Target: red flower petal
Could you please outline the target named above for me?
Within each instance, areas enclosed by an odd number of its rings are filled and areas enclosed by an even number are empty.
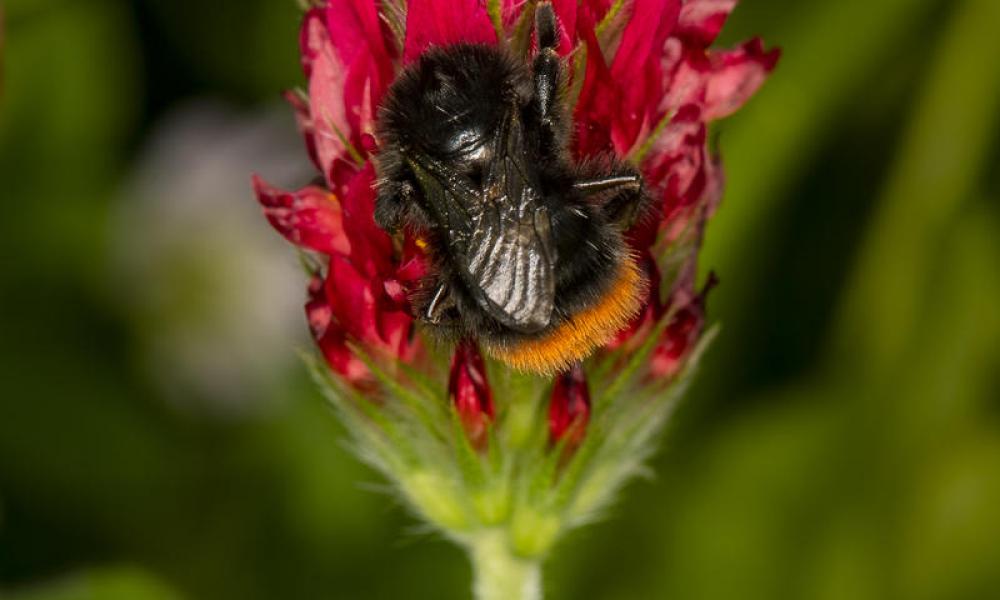
[[[708,78],[705,99],[705,119],[710,120],[719,119],[730,115],[743,105],[761,86],[780,58],[780,50],[764,51],[761,39],[754,39],[747,42],[737,49],[725,52],[711,53],[712,71]]]
[[[553,0],[552,5],[560,26],[560,38],[559,53],[563,55],[569,54],[573,50],[575,43],[576,26],[578,5],[577,0]]]
[[[496,32],[483,2],[479,0],[409,0],[407,10],[406,33],[404,53],[404,62],[410,62],[414,60],[429,47],[435,45],[444,45],[462,42],[496,44]]]
[[[662,90],[662,73],[659,57],[666,40],[675,26],[680,9],[680,0],[635,0],[631,15],[611,65],[611,74],[616,84],[620,86],[620,101],[616,115],[616,126],[612,133],[613,143],[620,154],[625,155],[631,149],[643,127],[650,127],[655,124],[653,111],[657,107]]]
[[[312,8],[305,13],[299,33],[300,60],[305,76],[310,79],[312,73],[314,62],[325,49],[325,43],[315,36],[314,23],[325,30],[324,15],[323,10],[319,8]]]
[[[691,44],[706,48],[716,39],[731,12],[737,4],[737,0],[686,0],[682,6],[675,35]]]
[[[675,290],[672,304],[678,307],[654,351],[650,361],[649,374],[654,378],[666,378],[674,376],[681,368],[695,346],[704,327],[705,319],[705,307],[708,293],[718,283],[714,274],[710,274],[700,293],[695,296],[692,289],[693,279],[693,268],[680,278],[686,283]]]
[[[407,306],[409,301],[408,296],[409,291],[426,276],[427,270],[427,266],[423,257],[414,257],[402,263],[396,272],[395,277],[387,280],[387,293],[392,300],[399,306]],[[400,289],[398,292],[395,288],[397,284]]]
[[[387,277],[395,271],[394,254],[391,238],[374,223],[375,191],[374,193],[374,166],[369,161],[363,169],[353,174],[343,187],[344,195],[341,199],[348,237],[352,248],[351,260],[355,267],[368,278]],[[347,177],[341,177],[342,182]]]
[[[576,130],[574,151],[577,157],[590,157],[605,152],[613,151],[611,139],[612,124],[618,101],[618,91],[611,74],[605,62],[596,36],[592,19],[588,13],[582,12],[577,21],[577,31],[587,50],[587,58],[585,75],[574,116]]]
[[[393,49],[387,33],[381,22],[375,2],[371,0],[337,0],[306,13],[300,36],[304,70],[309,80],[310,114],[317,162],[333,188],[335,181],[331,172],[334,162],[346,158],[353,160],[363,153],[362,136],[371,133],[377,106],[394,76]]]
[[[399,280],[405,284],[411,284],[417,282],[425,276],[429,268],[426,254],[419,243],[413,236],[407,235],[404,243],[403,254],[400,265],[396,271],[396,275]]]
[[[293,108],[297,124],[305,142],[308,155],[310,159],[318,169],[323,170],[317,152],[314,126],[308,102],[301,97],[297,93],[290,91],[286,91],[283,95],[286,100]]]
[[[380,348],[385,344],[379,332],[377,317],[378,310],[377,299],[384,292],[380,289],[376,292],[373,288],[373,282],[364,277],[347,259],[333,256],[330,261],[328,274],[325,283],[326,294],[334,316],[342,328],[358,341]]]
[[[571,447],[579,445],[585,433],[590,414],[591,402],[585,374],[583,368],[578,364],[569,371],[557,376],[549,406],[549,425],[550,441],[557,442],[568,435],[568,443]]]
[[[353,64],[360,56],[373,55],[388,55],[383,29],[381,25],[378,9],[374,0],[332,0],[327,3],[324,17],[328,32],[336,52],[344,64]]]
[[[383,288],[386,294],[393,303],[400,304],[404,304],[406,301],[406,291],[402,283],[397,278],[390,278],[383,281]]]
[[[449,396],[459,415],[470,441],[478,448],[484,447],[487,440],[487,426],[492,421],[495,411],[493,401],[492,392],[487,379],[485,365],[477,347],[473,342],[463,341],[457,345],[452,358],[449,379]]]
[[[656,347],[650,360],[649,371],[654,378],[670,377],[676,374],[680,368],[684,358],[700,334],[703,316],[696,306],[688,306],[679,310],[664,332],[663,339]]]
[[[399,282],[390,276],[380,275],[368,277],[355,266],[352,261],[339,257],[332,257],[324,286],[333,319],[350,338],[365,345],[375,358],[398,359],[408,360],[416,354],[417,344],[412,337],[413,320],[406,308],[405,295],[400,303],[388,293],[387,287]]]
[[[326,333],[332,322],[332,312],[326,295],[322,278],[318,276],[313,276],[310,282],[308,290],[308,295],[309,299],[305,307],[310,330],[316,340],[321,339]]]
[[[331,166],[335,161],[348,155],[348,142],[351,132],[344,100],[344,89],[347,78],[347,66],[332,46],[323,15],[315,9],[307,13],[303,26],[302,36],[304,69],[309,77],[310,115],[314,133],[316,158],[321,170],[333,187],[333,180],[330,173]]]
[[[651,188],[660,190],[663,195],[663,221],[669,221],[679,209],[690,205],[698,201],[705,187],[706,181],[704,170],[706,127],[701,118],[701,112],[696,105],[687,105],[678,112],[654,143],[643,166],[643,171]]]
[[[361,359],[356,356],[347,345],[347,338],[345,332],[339,328],[331,328],[325,336],[317,341],[328,365],[350,383],[360,387],[364,387],[372,383],[372,377],[368,368]]]
[[[420,347],[419,340],[413,336],[413,319],[409,312],[397,307],[390,308],[382,306],[378,314],[378,333],[384,345],[384,355],[390,358],[409,362],[416,356]]]
[[[615,0],[581,0],[580,5],[590,16],[593,20],[598,21],[605,16],[610,9]]]
[[[329,3],[326,13],[326,23],[331,41],[343,64],[349,65],[347,80],[343,91],[351,142],[358,150],[362,149],[361,136],[372,131],[377,107],[394,76],[393,56],[395,52],[387,29],[381,20],[376,2],[372,0],[340,0]]]
[[[324,282],[318,277],[313,277],[309,287],[309,300],[305,307],[307,317],[312,334],[330,367],[350,382],[356,384],[366,381],[370,375],[367,368],[361,360],[354,356],[347,346],[345,333],[338,322],[332,318],[332,310],[329,303]]]
[[[349,254],[351,247],[345,232],[343,216],[340,205],[332,194],[316,186],[310,186],[295,192],[288,192],[273,187],[256,175],[253,178],[253,188],[268,220],[274,228],[293,244],[327,254]]]
[[[412,360],[420,347],[412,335],[413,321],[408,312],[391,302],[385,291],[386,281],[364,279],[345,257],[331,257],[325,281],[315,276],[310,285],[306,312],[311,331],[331,368],[353,384],[362,386],[371,383],[371,375],[364,363],[348,347],[348,340],[361,344],[373,359],[385,361]]]
[[[695,104],[700,106],[704,102],[707,72],[711,68],[703,51],[686,49],[678,38],[670,38],[665,44],[661,60],[664,70],[668,74],[664,81],[666,85],[658,107],[658,114],[668,114],[687,104]]]

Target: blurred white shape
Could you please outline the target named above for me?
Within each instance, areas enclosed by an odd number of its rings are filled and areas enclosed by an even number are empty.
[[[220,414],[244,413],[262,406],[275,392],[296,357],[294,347],[307,343],[303,310],[305,278],[293,251],[267,223],[250,189],[250,176],[255,170],[276,184],[297,187],[314,175],[288,108],[280,107],[244,115],[217,103],[201,102],[179,109],[165,119],[151,135],[123,189],[117,213],[112,221],[113,294],[133,318],[138,354],[153,379],[171,401],[187,409]]]

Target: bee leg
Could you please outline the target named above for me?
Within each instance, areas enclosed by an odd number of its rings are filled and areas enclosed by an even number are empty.
[[[556,16],[550,2],[545,1],[538,4],[535,14],[535,28],[538,45],[538,52],[533,62],[534,96],[532,100],[532,107],[538,119],[542,130],[543,152],[555,151],[563,146],[562,142],[566,135],[561,112],[558,108],[558,96],[560,91],[561,73],[561,64],[556,49],[558,42],[558,29]]]
[[[603,196],[605,200],[601,204],[601,209],[607,221],[621,224],[626,227],[631,226],[642,212],[646,204],[642,178],[638,173],[630,172],[620,172],[604,175],[596,178],[579,180],[573,184],[573,188],[586,196]]]
[[[424,318],[429,322],[433,324],[439,323],[444,312],[456,305],[451,293],[451,289],[448,283],[443,282],[438,285],[432,298],[424,313]]]
[[[633,173],[627,173],[623,174],[615,174],[607,175],[591,179],[581,180],[574,183],[573,188],[587,196],[605,193],[640,192],[642,185],[642,180],[640,175]]]

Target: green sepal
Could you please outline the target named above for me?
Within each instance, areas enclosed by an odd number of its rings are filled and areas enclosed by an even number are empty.
[[[399,400],[414,415],[424,431],[432,437],[444,442],[448,437],[448,432],[444,424],[443,413],[434,409],[440,405],[438,400],[433,397],[426,396],[400,383],[397,378],[391,376],[387,373],[357,344],[349,343],[348,347],[365,365],[386,391]],[[432,411],[440,414],[435,415]]]
[[[467,487],[474,489],[482,488],[486,482],[486,473],[480,456],[469,439],[457,409],[452,405],[449,411],[452,444],[458,468]]]
[[[406,438],[400,435],[394,425],[367,399],[362,397],[311,353],[302,351],[300,355],[314,381],[327,401],[341,419],[352,438],[352,450],[365,462],[378,469],[391,478],[395,472],[407,469],[418,462],[418,457]]]

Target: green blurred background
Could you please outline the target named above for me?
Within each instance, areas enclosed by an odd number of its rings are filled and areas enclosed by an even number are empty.
[[[251,169],[283,184],[304,180],[308,162],[277,91],[300,82],[296,52],[298,9],[292,0],[6,0],[0,122],[0,597],[16,599],[307,598],[466,598],[471,574],[460,552],[416,525],[341,445],[342,433],[307,380],[293,348],[307,345],[295,255],[262,223],[248,188]],[[724,44],[759,34],[786,52],[776,74],[746,109],[717,128],[729,180],[725,203],[708,231],[703,263],[722,277],[709,311],[724,326],[687,401],[667,433],[652,479],[634,484],[609,520],[572,535],[547,564],[547,597],[614,599],[965,599],[1000,598],[1000,59],[1000,3],[995,0],[743,0],[723,34]]]

